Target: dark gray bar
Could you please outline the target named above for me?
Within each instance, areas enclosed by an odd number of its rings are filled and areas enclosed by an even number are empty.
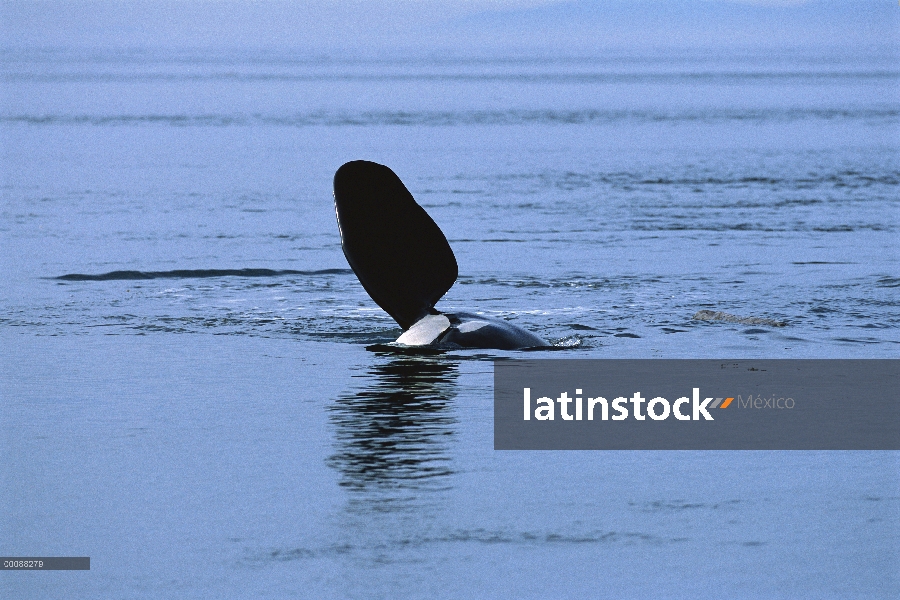
[[[5,570],[90,570],[90,557],[0,557],[0,569]]]
[[[900,360],[677,360],[553,359],[499,360],[494,361],[494,449],[646,450],[900,450]],[[602,403],[594,402],[593,420],[589,420],[590,399],[606,398],[608,420],[602,420]],[[654,417],[647,416],[648,404],[657,397],[666,401],[653,404]],[[576,420],[577,398],[581,398],[582,420]],[[530,418],[526,421],[526,387],[530,401]],[[619,407],[628,411],[626,417],[612,405],[620,397]],[[679,402],[679,418],[675,418],[675,403]],[[645,419],[635,419],[635,407]]]

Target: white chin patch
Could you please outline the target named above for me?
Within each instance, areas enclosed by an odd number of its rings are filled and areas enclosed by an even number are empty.
[[[415,323],[396,340],[396,343],[408,346],[422,346],[431,344],[445,331],[450,327],[450,320],[444,315],[440,314],[438,315],[429,315],[421,319]]]
[[[474,320],[465,322],[459,325],[457,329],[462,333],[467,333],[475,331],[484,327],[490,325],[490,322]]]

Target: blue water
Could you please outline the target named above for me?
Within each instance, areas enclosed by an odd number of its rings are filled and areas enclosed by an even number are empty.
[[[872,53],[624,53],[547,59],[519,56],[353,59],[270,51],[87,51],[59,50],[2,52],[0,259],[0,555],[92,557],[90,572],[0,573],[3,597],[606,598],[893,598],[900,595],[900,459],[892,452],[494,452],[491,359],[515,352],[459,351],[432,357],[397,356],[365,349],[397,338],[398,326],[368,298],[343,258],[331,200],[331,177],[343,162],[362,158],[390,165],[444,231],[457,256],[461,276],[437,308],[478,311],[512,320],[566,349],[545,356],[620,358],[895,358],[900,350],[900,95],[897,57]],[[785,328],[691,320],[699,309],[785,321]]]

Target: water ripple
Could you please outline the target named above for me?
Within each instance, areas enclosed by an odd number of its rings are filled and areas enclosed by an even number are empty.
[[[96,281],[129,280],[172,279],[184,279],[226,277],[278,277],[292,275],[303,275],[307,276],[324,275],[340,275],[353,274],[351,269],[291,270],[279,270],[246,268],[244,269],[206,269],[159,271],[116,271],[100,274],[70,274],[54,277],[53,279],[68,281]]]

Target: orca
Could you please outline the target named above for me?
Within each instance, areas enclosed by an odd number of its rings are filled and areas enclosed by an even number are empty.
[[[334,177],[334,203],[343,252],[351,268],[370,297],[398,323],[404,331],[394,344],[405,347],[470,348],[508,350],[550,347],[549,343],[532,333],[505,320],[465,312],[444,314],[433,307],[458,278],[458,265],[452,250],[443,232],[413,197],[401,180],[390,168],[374,162],[358,160],[341,165]]]

